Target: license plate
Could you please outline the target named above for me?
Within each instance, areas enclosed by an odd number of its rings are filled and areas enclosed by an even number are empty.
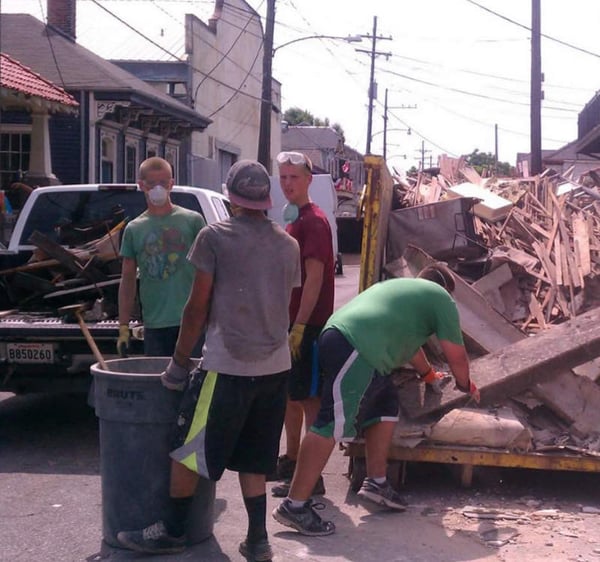
[[[54,348],[53,344],[45,343],[6,343],[7,360],[12,363],[35,363],[46,364],[54,362]]]

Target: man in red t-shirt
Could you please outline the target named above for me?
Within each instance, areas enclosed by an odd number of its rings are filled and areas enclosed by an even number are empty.
[[[321,378],[317,353],[317,338],[333,310],[334,298],[334,259],[331,229],[327,217],[319,207],[310,200],[309,189],[312,179],[312,163],[306,155],[298,152],[282,152],[277,156],[280,184],[288,203],[285,215],[288,222],[285,230],[299,242],[301,256],[302,286],[293,290],[290,305],[290,330],[289,339],[292,362],[285,422],[286,442],[286,453],[279,458],[276,479],[289,480],[293,474],[299,447],[303,420],[306,430],[312,425],[320,408]],[[273,494],[278,497],[286,497],[289,483],[273,487]],[[323,482],[321,477],[313,493],[325,493]]]

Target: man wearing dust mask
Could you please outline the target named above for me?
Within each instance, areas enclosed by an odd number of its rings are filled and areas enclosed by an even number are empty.
[[[205,226],[204,218],[200,213],[183,208],[171,202],[170,195],[174,182],[170,163],[159,157],[150,157],[140,164],[138,186],[145,196],[147,208],[142,214],[130,222],[124,230],[121,247],[122,265],[122,275],[119,291],[119,337],[117,341],[117,350],[120,356],[126,356],[130,337],[129,322],[132,317],[137,289],[137,272],[139,268],[139,295],[144,327],[144,353],[149,356],[172,356],[178,336],[182,312],[194,278],[195,268],[187,261],[186,256],[200,229]],[[203,342],[199,341],[194,351],[194,357],[200,357]]]

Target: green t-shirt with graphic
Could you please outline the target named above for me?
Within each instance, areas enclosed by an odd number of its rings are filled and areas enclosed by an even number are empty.
[[[160,328],[180,325],[183,308],[188,298],[195,274],[195,268],[187,259],[187,254],[199,231],[206,224],[201,214],[175,205],[170,214],[162,216],[151,215],[146,211],[128,224],[123,233],[120,253],[124,257],[136,259],[139,273],[139,293],[144,324],[147,328]]]
[[[431,335],[435,334],[440,340],[447,340],[456,344],[463,344],[463,341],[456,304],[448,292],[436,283],[422,279],[399,278],[387,280],[373,285],[346,304],[331,316],[324,329],[331,327],[337,328],[370,365],[382,374],[387,374],[408,362]]]

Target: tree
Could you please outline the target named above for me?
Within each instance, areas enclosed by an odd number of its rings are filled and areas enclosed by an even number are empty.
[[[330,127],[340,134],[344,139],[345,137],[344,132],[340,124],[336,123],[330,126],[330,121],[328,118],[322,119],[316,117],[307,110],[300,109],[299,107],[293,107],[288,109],[284,112],[283,119],[285,121],[290,125],[301,126],[307,126]]]
[[[471,154],[466,156],[466,163],[477,171],[481,175],[490,175],[485,173],[488,172],[494,173],[498,176],[513,176],[515,172],[514,167],[507,162],[499,162],[496,164],[495,156],[490,153],[485,153],[481,152],[476,148]]]

